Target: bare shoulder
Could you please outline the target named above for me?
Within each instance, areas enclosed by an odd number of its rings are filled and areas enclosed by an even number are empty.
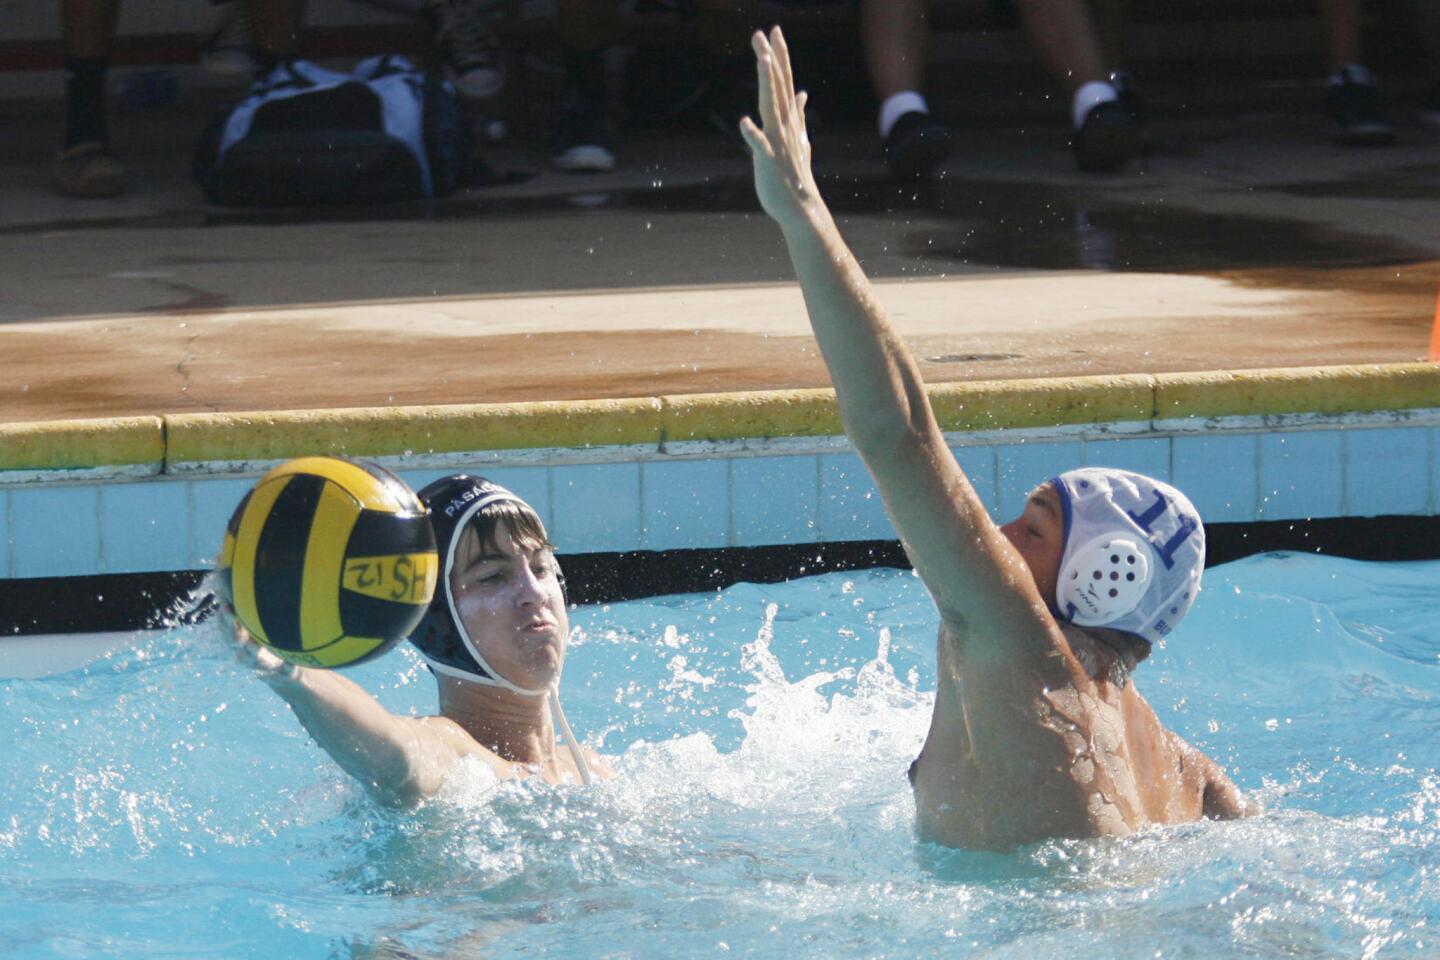
[[[458,723],[449,717],[438,715],[416,718],[412,721],[428,740],[432,749],[423,751],[433,764],[437,765],[440,780],[448,769],[449,763],[464,757],[476,757],[486,762],[498,776],[505,777],[511,775],[514,764],[502,758],[478,741]],[[435,785],[438,789],[438,780]]]
[[[1245,797],[1223,768],[1211,758],[1172,731],[1168,732],[1173,744],[1187,766],[1195,770],[1202,782],[1203,796],[1203,816],[1212,819],[1235,819],[1252,816],[1262,812],[1259,804]]]

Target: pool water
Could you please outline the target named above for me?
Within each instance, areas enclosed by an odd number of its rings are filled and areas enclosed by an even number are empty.
[[[236,664],[209,625],[150,636],[82,670],[52,678],[0,682],[0,727],[9,731],[0,770],[0,953],[21,957],[904,957],[938,954],[996,957],[1369,957],[1440,956],[1440,562],[1375,564],[1279,553],[1214,568],[1187,624],[1138,672],[1137,682],[1164,721],[1220,761],[1268,810],[1255,820],[1155,829],[1125,840],[1054,841],[1002,855],[948,851],[918,843],[905,769],[923,741],[933,695],[936,615],[920,583],[907,571],[875,570],[576,610],[564,701],[577,732],[615,758],[619,779],[591,788],[489,783],[477,768],[457,770],[441,798],[412,813],[378,809],[308,739],[280,699]],[[408,649],[352,671],[394,711],[431,712],[434,686]]]

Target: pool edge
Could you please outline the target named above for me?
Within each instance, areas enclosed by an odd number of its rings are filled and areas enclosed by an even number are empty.
[[[0,484],[183,473],[235,473],[303,454],[330,453],[370,457],[442,456],[480,450],[511,451],[563,448],[581,450],[754,439],[839,436],[843,434],[833,390],[823,388],[564,401],[172,414],[139,417],[0,423]],[[1300,414],[1358,414],[1440,407],[1440,363],[1405,363],[951,382],[927,388],[942,429],[950,433],[1160,420],[1173,421]]]

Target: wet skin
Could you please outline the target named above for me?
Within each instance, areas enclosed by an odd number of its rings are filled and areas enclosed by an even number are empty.
[[[527,689],[545,689],[557,680],[564,657],[569,624],[555,558],[549,546],[523,546],[501,525],[494,549],[485,549],[472,529],[465,532],[456,552],[456,562],[449,582],[458,612],[479,652],[502,676]]]
[[[1051,651],[1039,657],[989,655],[992,645],[973,642],[962,626],[942,625],[938,646],[940,680],[930,734],[912,772],[922,837],[950,846],[1000,849],[1057,836],[1124,836],[1147,826],[1243,815],[1245,806],[1237,790],[1218,766],[1164,726],[1127,676],[1119,650],[1105,638],[1109,631],[1056,623]],[[1058,495],[1048,483],[1031,493],[1022,515],[999,529],[1032,574],[1040,597],[1053,596],[1063,547],[1063,529]]]

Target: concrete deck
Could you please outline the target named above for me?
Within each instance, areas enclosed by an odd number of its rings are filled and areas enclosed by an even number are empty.
[[[118,150],[129,163],[133,189],[117,201],[66,201],[47,192],[44,162],[59,133],[53,107],[0,103],[0,125],[25,130],[0,155],[0,422],[217,411],[628,397],[827,385],[777,231],[758,211],[737,148],[705,130],[635,134],[624,142],[621,171],[582,179],[546,172],[541,148],[523,139],[492,151],[495,166],[538,173],[525,183],[471,190],[440,203],[359,211],[233,211],[207,205],[188,179],[188,147],[205,114],[197,104],[114,117]],[[1074,172],[1059,118],[1024,116],[1009,124],[960,116],[962,147],[937,182],[900,189],[883,181],[870,130],[834,122],[817,135],[816,161],[845,231],[931,381],[1409,361],[1424,358],[1440,279],[1440,132],[1403,121],[1399,147],[1358,152],[1329,145],[1314,114],[1290,109],[1156,120],[1162,150],[1129,175],[1095,178]]]

